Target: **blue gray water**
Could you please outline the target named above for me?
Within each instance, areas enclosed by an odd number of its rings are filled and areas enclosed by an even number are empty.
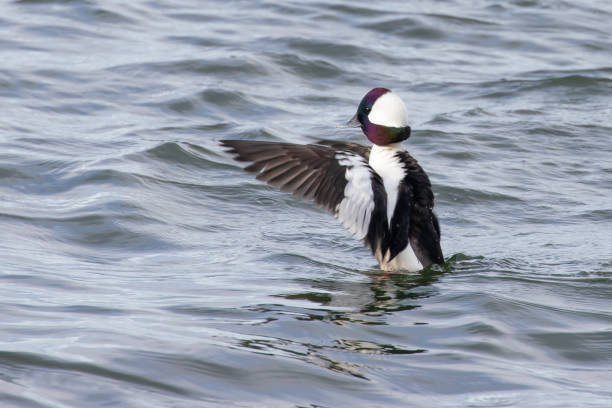
[[[612,5],[606,0],[572,2],[555,0],[472,0],[371,2],[322,0],[316,2],[222,1],[64,1],[26,0],[0,2],[0,407],[94,407],[612,407],[612,87]],[[261,184],[222,151],[217,141],[228,138],[306,143],[322,138],[366,142],[360,131],[336,128],[352,116],[361,97],[374,86],[390,87],[407,102],[414,134],[406,146],[428,172],[434,185],[447,265],[419,273],[382,275],[370,253],[331,217],[314,206]]]

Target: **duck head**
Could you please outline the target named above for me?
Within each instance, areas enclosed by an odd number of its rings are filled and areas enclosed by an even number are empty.
[[[360,127],[368,139],[373,143],[377,145],[382,146],[400,142],[409,138],[411,130],[408,125],[406,108],[402,100],[388,89],[384,88],[374,88],[367,93],[360,102],[356,113],[353,117],[347,124],[353,127]]]

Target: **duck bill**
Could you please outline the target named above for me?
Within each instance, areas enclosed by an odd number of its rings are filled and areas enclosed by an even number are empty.
[[[346,126],[351,127],[361,127],[361,124],[358,118],[358,116],[356,113],[346,124]]]

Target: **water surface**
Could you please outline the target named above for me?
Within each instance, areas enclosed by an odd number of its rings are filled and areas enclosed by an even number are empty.
[[[612,407],[612,203],[612,63],[611,6],[605,1],[482,1],[351,2],[143,1],[121,2],[21,0],[0,4],[0,229],[0,399],[2,407],[584,407]],[[322,138],[366,142],[357,130],[336,128],[352,116],[361,97],[374,86],[390,87],[407,102],[413,133],[406,146],[428,172],[433,184],[447,265],[415,274],[381,274],[372,256],[330,216],[313,206],[259,183],[221,150],[218,140],[229,138],[307,143]]]

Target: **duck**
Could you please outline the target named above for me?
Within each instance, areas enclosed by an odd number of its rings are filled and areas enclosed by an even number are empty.
[[[362,99],[355,114],[347,123],[348,127],[359,127],[370,142],[371,146],[336,140],[322,140],[309,144],[298,144],[282,142],[238,140],[221,140],[221,145],[238,161],[251,163],[243,169],[256,175],[256,179],[302,199],[310,200],[328,211],[359,240],[371,250],[381,270],[391,272],[417,272],[434,264],[444,264],[444,259],[440,243],[440,224],[434,212],[434,196],[428,175],[401,144],[411,136],[406,106],[400,97],[387,88],[378,87],[370,90]]]

